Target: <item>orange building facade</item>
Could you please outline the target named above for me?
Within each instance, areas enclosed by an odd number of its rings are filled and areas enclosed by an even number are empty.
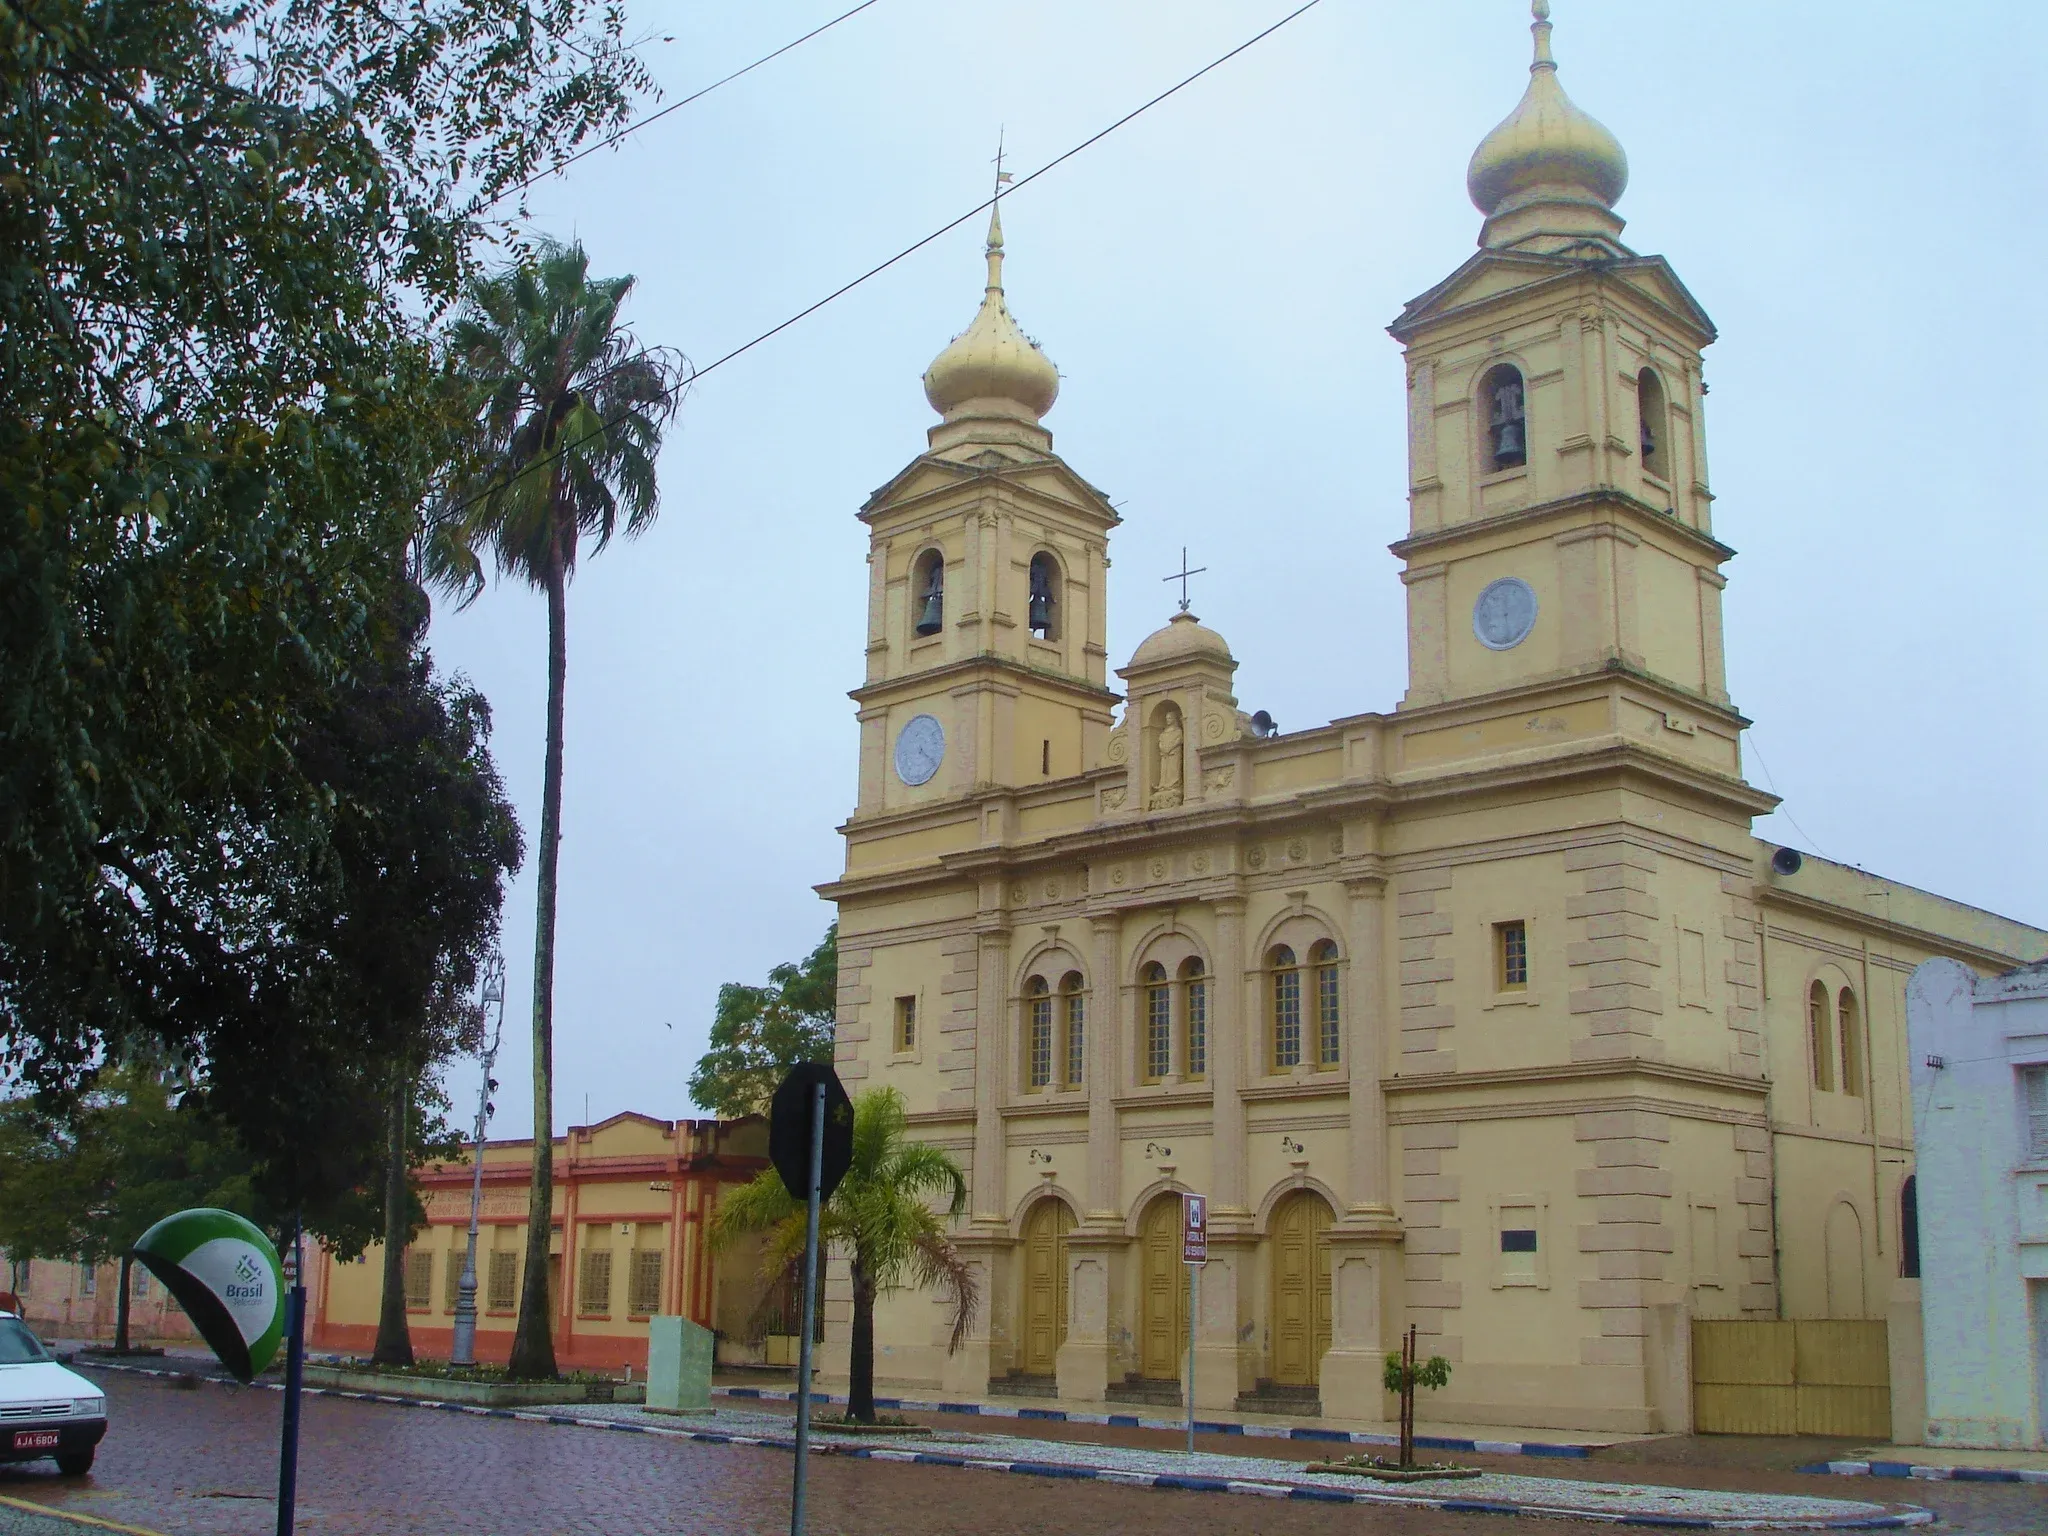
[[[768,1164],[766,1121],[663,1120],[626,1112],[556,1138],[549,1282],[555,1350],[561,1368],[609,1372],[646,1368],[648,1321],[655,1314],[683,1315],[719,1333],[721,1359],[759,1357],[754,1314],[762,1288],[755,1271],[758,1243],[714,1255],[707,1235],[722,1189],[749,1181]],[[524,1139],[486,1142],[477,1246],[477,1357],[501,1364],[510,1353],[524,1259],[533,1142]],[[448,1358],[471,1203],[472,1163],[467,1159],[430,1165],[417,1174],[428,1218],[404,1256],[412,1349],[422,1358]],[[350,1262],[322,1252],[309,1333],[313,1349],[367,1356],[376,1340],[383,1270],[381,1245]]]

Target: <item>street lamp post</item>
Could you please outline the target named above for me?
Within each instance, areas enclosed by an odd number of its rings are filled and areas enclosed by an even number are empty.
[[[475,1366],[477,1270],[476,1265],[485,1135],[491,1107],[492,1072],[501,1041],[505,1006],[504,964],[501,956],[493,953],[486,963],[479,999],[484,1007],[496,1006],[496,1018],[490,1042],[485,1050],[474,1141],[472,1191],[464,1265],[459,1284],[450,1361],[451,1366]]]

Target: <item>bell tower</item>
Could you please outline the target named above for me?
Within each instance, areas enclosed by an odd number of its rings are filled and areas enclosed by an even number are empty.
[[[1101,764],[1117,695],[1106,686],[1107,535],[1121,521],[1105,496],[1058,459],[1041,419],[1058,397],[1059,372],[1007,309],[1002,277],[1004,251],[999,202],[992,214],[986,247],[987,277],[983,300],[970,325],[941,352],[924,375],[925,396],[942,419],[928,431],[928,450],[872,495],[859,514],[871,533],[866,681],[853,693],[862,727],[857,819],[964,796],[982,788],[1021,788]]]
[[[1484,216],[1479,251],[1439,285],[1412,301],[1389,330],[1405,349],[1409,397],[1410,535],[1394,545],[1407,591],[1410,671],[1405,710],[1604,672],[1638,675],[1727,710],[1721,619],[1722,565],[1734,552],[1713,538],[1705,449],[1701,352],[1716,336],[1712,323],[1662,257],[1637,255],[1619,241],[1624,222],[1613,210],[1629,178],[1626,156],[1612,133],[1569,100],[1558,81],[1547,0],[1535,0],[1530,80],[1519,106],[1482,141],[1468,166],[1468,193]]]

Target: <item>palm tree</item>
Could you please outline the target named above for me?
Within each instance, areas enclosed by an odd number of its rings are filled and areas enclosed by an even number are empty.
[[[678,398],[667,361],[641,347],[617,319],[634,278],[591,279],[581,245],[545,243],[527,261],[473,284],[450,336],[453,365],[477,395],[475,472],[460,476],[429,529],[422,553],[427,571],[465,607],[483,591],[487,554],[501,575],[523,579],[546,596],[549,639],[547,709],[532,1005],[534,1144],[525,1263],[509,1371],[517,1379],[551,1379],[558,1375],[550,1331],[548,1269],[552,1192],[552,1010],[566,672],[566,593],[584,540],[595,553],[621,531],[634,536],[651,524],[657,512],[656,454]]]
[[[935,1286],[947,1293],[952,1307],[950,1351],[959,1349],[979,1302],[975,1275],[946,1234],[945,1223],[960,1214],[966,1204],[966,1177],[949,1153],[907,1139],[907,1113],[901,1094],[891,1087],[865,1090],[854,1099],[853,1157],[848,1172],[820,1213],[820,1245],[836,1244],[849,1258],[853,1296],[848,1418],[874,1423],[874,1309],[877,1298],[910,1285]],[[713,1222],[713,1243],[723,1247],[742,1234],[767,1232],[760,1274],[769,1284],[801,1271],[806,1232],[806,1204],[792,1195],[772,1168],[725,1198]],[[947,1203],[943,1218],[928,1203],[936,1196]]]

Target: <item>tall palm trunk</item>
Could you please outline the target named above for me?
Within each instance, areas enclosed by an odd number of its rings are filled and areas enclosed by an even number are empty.
[[[404,1267],[407,1238],[407,1155],[408,1085],[401,1070],[396,1073],[390,1096],[387,1132],[387,1160],[385,1172],[382,1294],[378,1329],[372,1356],[373,1364],[407,1366],[414,1364],[406,1306]]]
[[[559,830],[563,780],[564,700],[566,681],[566,577],[559,538],[547,570],[549,665],[543,795],[537,874],[538,889],[532,1015],[532,1062],[534,1105],[534,1141],[525,1265],[516,1330],[509,1362],[509,1374],[516,1379],[549,1380],[559,1376],[550,1330],[552,1321],[547,1280],[552,1217],[552,985],[554,968]]]
[[[851,1265],[853,1300],[853,1312],[850,1341],[848,1404],[847,1417],[861,1422],[874,1423],[876,1418],[874,1395],[874,1313],[876,1287],[856,1258]]]

